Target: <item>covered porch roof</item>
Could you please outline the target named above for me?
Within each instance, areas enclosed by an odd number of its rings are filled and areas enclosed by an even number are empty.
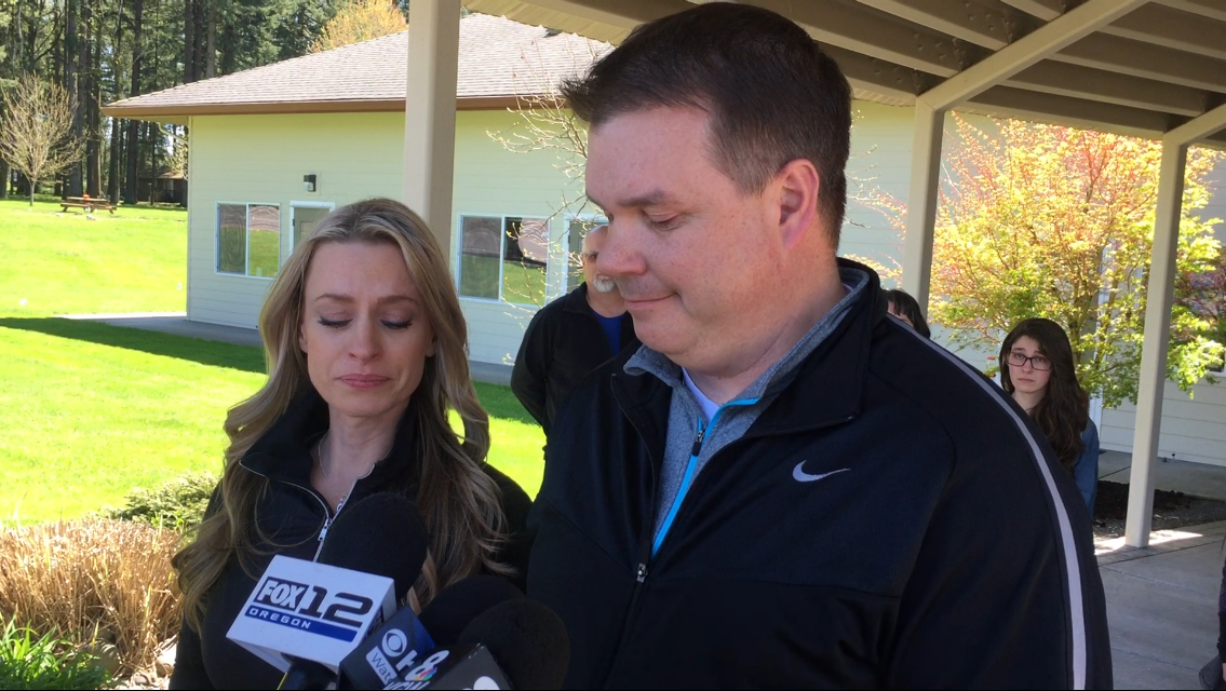
[[[859,97],[893,105],[913,105],[923,100],[940,110],[955,105],[959,110],[1156,138],[1226,102],[1226,2],[1215,0],[808,0],[743,0],[747,4],[774,10],[798,22],[838,61]],[[558,29],[616,45],[637,25],[690,8],[698,0],[465,0],[467,9]],[[1226,133],[1211,134],[1206,143],[1226,147]]]

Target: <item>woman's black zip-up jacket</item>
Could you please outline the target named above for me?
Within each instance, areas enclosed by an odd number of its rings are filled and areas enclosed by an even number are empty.
[[[314,389],[295,402],[286,414],[253,446],[240,463],[246,470],[269,478],[268,489],[255,510],[260,529],[275,543],[275,553],[311,561],[318,551],[320,531],[331,513],[323,497],[309,484],[313,461],[309,450],[327,425],[327,407]],[[196,632],[184,622],[178,642],[175,667],[169,687],[173,689],[276,689],[283,676],[275,668],[227,639],[225,635],[273,554],[254,557],[255,572],[248,576],[233,557],[209,592],[202,631]],[[416,498],[416,416],[411,405],[402,419],[389,456],[375,466],[370,475],[357,482],[346,504],[351,506],[372,494],[385,491],[403,491],[409,498]],[[498,484],[511,536],[500,558],[518,571],[517,585],[522,589],[529,544],[525,524],[531,502],[520,486],[488,464],[484,470]],[[256,545],[260,551],[273,551],[273,544]]]
[[[572,646],[567,688],[1110,688],[1112,675],[1105,606],[1086,506],[1040,433],[1000,389],[949,353],[890,318],[875,274],[869,286],[837,327],[793,373],[794,378],[740,439],[718,451],[694,481],[655,557],[650,556],[657,485],[668,432],[671,388],[651,374],[631,376],[622,368],[633,352],[626,352],[590,376],[562,409],[547,449],[545,478],[530,521],[537,530],[529,571],[529,595],[554,609],[567,625]]]

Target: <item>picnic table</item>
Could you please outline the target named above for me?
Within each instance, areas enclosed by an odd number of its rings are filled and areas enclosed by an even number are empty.
[[[69,208],[83,208],[87,213],[91,213],[95,210],[108,210],[113,216],[116,207],[103,197],[75,197],[69,196],[59,202],[63,212],[67,212]]]

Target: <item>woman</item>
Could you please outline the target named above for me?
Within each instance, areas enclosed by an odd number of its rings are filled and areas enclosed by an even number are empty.
[[[1062,465],[1073,477],[1092,515],[1097,487],[1099,445],[1098,432],[1088,413],[1088,396],[1077,381],[1072,349],[1065,331],[1056,323],[1048,319],[1034,318],[1019,323],[1004,340],[1000,354],[1002,384],[1005,390],[1037,423],[1048,439]]]
[[[224,474],[195,542],[174,557],[185,612],[171,688],[275,688],[282,677],[274,668],[227,640],[226,632],[274,553],[313,560],[332,520],[347,505],[380,491],[401,492],[415,500],[429,531],[430,551],[409,599],[421,607],[445,586],[482,571],[518,580],[526,570],[525,519],[531,502],[515,483],[485,463],[489,443],[488,418],[477,399],[468,371],[465,323],[443,254],[423,220],[398,202],[374,198],[336,210],[297,248],[273,283],[259,320],[270,373],[266,384],[255,395],[231,409],[224,427],[229,437]],[[463,423],[464,437],[458,438],[447,418],[453,408]]]
[[[925,338],[931,338],[931,332],[917,300],[909,294],[900,289],[885,290],[885,296],[887,300],[887,307],[890,314],[904,321],[918,333]]]

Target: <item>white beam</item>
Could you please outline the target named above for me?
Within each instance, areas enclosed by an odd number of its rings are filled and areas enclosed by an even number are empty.
[[[834,0],[806,0],[800,3],[789,0],[744,0],[744,4],[749,4],[774,11],[787,17],[801,26],[817,41],[899,65],[944,77],[950,77],[969,65],[986,57],[988,51],[973,45],[962,45],[943,34],[909,24],[885,13],[866,7]]]
[[[1156,4],[1150,4],[1122,17],[1111,25],[1103,29],[1104,33],[1163,46],[1177,50],[1199,54],[1220,59],[1226,59],[1226,23],[1208,20],[1204,17]],[[1221,5],[1226,10],[1226,1]]]
[[[1135,424],[1126,526],[1126,544],[1135,547],[1147,547],[1152,523],[1153,497],[1153,460],[1157,455],[1162,412],[1175,273],[1187,149],[1187,144],[1164,140],[1159,186],[1156,221],[1147,293],[1147,305]]]
[[[1190,145],[1195,143],[1226,128],[1226,105],[1222,105],[1170,131],[1164,138]]]
[[[927,316],[929,299],[937,207],[939,196],[940,168],[944,127],[945,112],[936,110],[924,103],[918,101],[915,108],[915,122],[907,216],[907,228],[904,238],[902,288],[917,300],[922,312]]]
[[[1184,120],[1181,116],[1063,96],[999,86],[978,95],[964,103],[960,108],[983,107],[995,114],[1019,119],[1149,138],[1159,138],[1176,124]]]
[[[1159,81],[1140,78],[1092,68],[1046,60],[1018,73],[1005,82],[1007,86],[1061,96],[1191,117],[1200,116],[1206,110],[1206,94],[1199,90]]]
[[[494,16],[502,16],[510,20],[531,26],[544,26],[569,33],[573,33],[593,40],[606,42],[616,45],[624,39],[631,29],[618,25],[605,24],[580,16],[563,14],[520,0],[465,0],[464,4],[471,11]]]
[[[1091,67],[1201,89],[1226,93],[1226,61],[1138,41],[1100,33],[1084,39],[1051,56],[1052,60]]]
[[[1013,7],[1045,21],[1049,21],[1061,15],[1065,10],[1065,0],[1003,0],[1003,2]]]
[[[894,15],[923,26],[992,50],[998,50],[1036,29],[1039,24],[1034,19],[997,0],[969,0],[951,3],[946,0],[856,0],[860,3]]]
[[[1226,21],[1226,3],[1222,3],[1221,0],[1155,0],[1158,2],[1169,7],[1220,21]]]
[[[1174,285],[1188,145],[1226,128],[1226,104],[1169,132],[1164,136],[1156,215],[1156,222],[1147,293],[1146,317],[1135,423],[1125,542],[1132,547],[1147,547],[1152,524],[1153,498],[1153,462],[1158,453],[1170,331],[1170,317],[1174,294]]]
[[[639,24],[649,22],[690,8],[690,5],[680,0],[618,0],[617,4],[601,0],[532,0],[532,4],[545,9],[581,17],[594,22],[631,29]]]
[[[935,109],[946,109],[982,92],[1078,41],[1149,0],[1089,0],[958,74],[920,97]]]
[[[459,36],[460,0],[414,0],[410,9],[410,36],[408,54],[405,119],[404,158],[404,203],[425,220],[434,234],[445,257],[451,258],[451,219],[455,150],[456,106]]]
[[[845,76],[855,89],[860,89],[876,95],[886,96],[901,103],[912,104],[916,95],[934,86],[939,80],[934,76],[908,68],[878,60],[858,53],[827,44],[822,46],[822,50],[836,62]]]

